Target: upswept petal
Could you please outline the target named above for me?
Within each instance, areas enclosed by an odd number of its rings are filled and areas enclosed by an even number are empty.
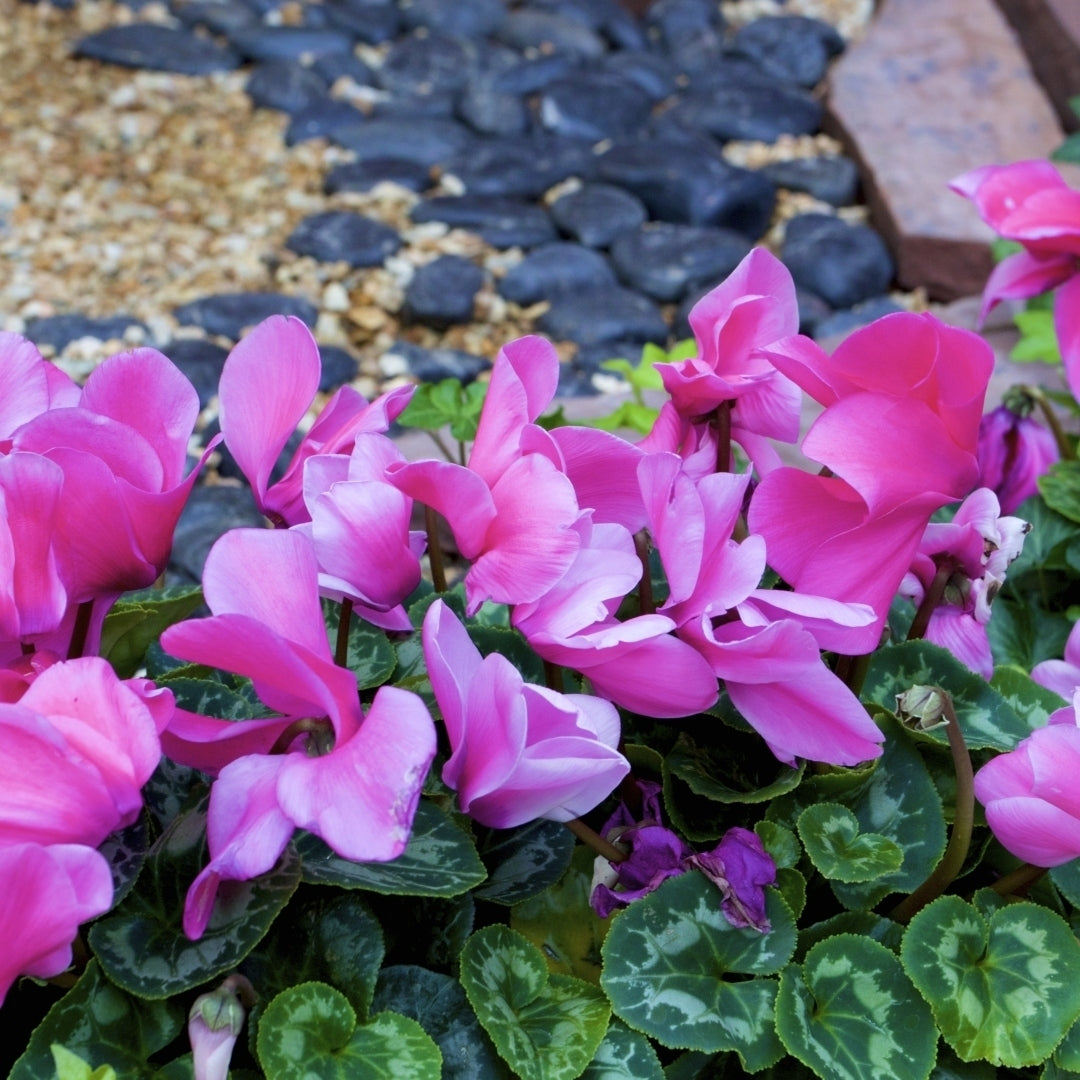
[[[290,437],[315,397],[321,373],[321,362],[314,338],[304,323],[295,317],[272,316],[254,328],[233,348],[225,362],[219,384],[220,425],[228,448],[251,485],[259,505],[263,506],[271,471]]]
[[[221,720],[177,708],[168,727],[161,735],[162,751],[175,762],[216,776],[224,766],[242,756],[254,754],[268,754],[288,727],[295,721],[293,716],[241,721]]]
[[[231,529],[217,540],[206,558],[203,574],[203,592],[207,605],[215,615],[239,614],[255,619],[276,635],[302,646],[316,656],[331,662],[329,643],[317,592],[318,563],[311,543],[303,537],[288,531],[248,528]]]
[[[971,613],[952,605],[939,605],[932,614],[924,636],[929,641],[946,649],[959,661],[989,681],[993,677],[994,663],[986,629]]]
[[[741,622],[748,627],[762,627],[783,619],[792,619],[813,635],[820,648],[846,654],[858,654],[866,638],[866,628],[876,623],[877,615],[868,604],[853,602],[846,603],[825,597],[785,590],[769,589],[754,589],[737,608]]]
[[[51,847],[28,843],[0,847],[0,875],[10,886],[0,891],[0,929],[5,945],[0,952],[0,1006],[11,985],[20,974],[41,978],[51,978],[63,972],[73,962],[71,945],[80,924],[107,911],[112,903],[113,887],[111,872],[105,858],[94,849],[80,845],[60,844]]]
[[[597,523],[618,523],[633,534],[645,525],[645,515],[637,477],[637,468],[644,455],[640,448],[609,432],[574,425],[555,428],[550,434],[562,454],[563,470],[573,485],[580,509],[593,511],[593,521]]]
[[[825,406],[831,405],[852,388],[834,369],[830,357],[820,345],[804,335],[794,335],[779,339],[761,348],[761,353],[775,368],[808,394],[814,400]]]
[[[1066,378],[1070,391],[1076,399],[1080,401],[1080,274],[1075,274],[1060,287],[1055,298],[1053,311],[1054,325],[1060,348]]]
[[[520,431],[527,424],[531,424],[549,404],[556,391],[560,365],[554,346],[545,339],[534,334],[506,343],[496,357],[468,466],[492,487],[518,456]]]
[[[257,694],[269,707],[294,719],[329,717],[339,739],[349,737],[360,723],[360,711],[355,677],[351,672],[279,635],[249,615],[226,614],[203,619],[189,619],[168,628],[161,637],[162,645],[170,654],[193,662],[206,664],[251,678]]]
[[[1037,866],[1054,867],[1070,861],[1080,855],[1080,824],[1075,817],[1056,806],[1037,797],[1019,795],[1014,797],[997,799],[985,807],[987,824],[1006,849],[1018,858]]]
[[[342,857],[357,861],[386,861],[398,857],[407,845],[422,786],[436,750],[436,735],[429,712],[418,695],[390,686],[380,688],[359,730],[351,738],[337,743],[329,755],[314,758],[298,753],[285,754],[277,785],[279,806],[295,825],[321,837]]]
[[[200,413],[198,395],[188,378],[165,356],[153,348],[140,348],[129,352],[109,357],[90,374],[83,389],[80,407],[110,418],[139,433],[156,454],[163,470],[163,478],[156,490],[172,488],[179,484],[185,473],[188,441]]]
[[[8,332],[0,332],[0,440],[6,439],[20,426],[49,409],[50,399],[46,370],[55,367],[45,361],[35,345],[23,336]]]
[[[481,656],[461,623],[441,599],[437,599],[426,612],[422,628],[422,645],[429,677],[452,746],[458,746],[466,737],[466,721],[470,686],[480,666]]]
[[[969,171],[948,182],[951,189],[973,201],[984,220],[996,230],[1029,196],[1048,188],[1067,188],[1066,182],[1054,165],[1042,158],[1012,163],[1008,165],[985,165]]]
[[[993,268],[984,288],[979,317],[980,323],[998,303],[1005,300],[1018,300],[1030,298],[1054,288],[1071,277],[1075,271],[1076,261],[1074,256],[1063,254],[1035,255],[1027,251],[1021,251],[1009,256]]]
[[[294,824],[280,809],[277,802],[277,783],[280,770],[289,755],[252,755],[239,758],[223,768],[211,790],[207,821],[207,837],[211,859],[190,886],[185,900],[183,926],[185,934],[194,941],[202,936],[210,920],[219,886],[222,881],[251,879],[271,870],[286,847],[294,831]]]
[[[475,561],[485,548],[489,529],[496,517],[496,508],[490,489],[481,477],[469,469],[447,462],[427,460],[413,463],[398,463],[387,467],[387,480],[404,493],[441,514],[449,524],[461,554],[467,559]]]
[[[485,537],[484,550],[474,562],[466,577],[467,614],[473,614],[486,599],[513,604],[537,600],[562,577],[570,566],[580,546],[580,536],[573,526],[580,513],[573,488],[568,478],[556,470],[549,460],[536,454],[514,460],[491,490],[495,513]]]

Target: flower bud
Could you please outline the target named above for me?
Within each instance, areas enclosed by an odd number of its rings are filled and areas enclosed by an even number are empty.
[[[946,725],[948,721],[943,717],[944,709],[943,693],[939,687],[917,685],[896,696],[898,714],[902,722],[915,729],[922,731],[929,731]]]
[[[981,486],[989,487],[998,495],[1002,514],[1009,514],[1027,498],[1037,493],[1037,481],[1059,457],[1057,445],[1051,432],[1029,416],[1003,405],[984,415],[979,429],[977,456],[981,472]]]
[[[193,1054],[194,1080],[227,1080],[233,1048],[242,1029],[246,1013],[242,998],[253,999],[250,984],[241,976],[234,975],[224,981],[217,990],[200,996],[194,1002],[189,1013],[188,1032]]]

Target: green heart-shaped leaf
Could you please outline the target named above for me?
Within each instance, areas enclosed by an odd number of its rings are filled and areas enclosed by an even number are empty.
[[[827,878],[849,883],[870,881],[899,870],[903,862],[903,851],[894,841],[878,833],[860,831],[860,823],[851,809],[836,803],[819,803],[805,809],[798,818],[798,831],[808,856],[819,871]]]
[[[876,941],[843,933],[822,941],[808,952],[803,966],[792,964],[782,972],[776,1006],[777,1031],[787,1050],[814,1070],[819,1076],[847,1080],[927,1080],[935,1063],[937,1036],[927,1005],[919,997],[894,954]]]
[[[974,906],[955,896],[943,896],[931,903],[912,919],[902,943],[901,960],[912,981],[930,1005],[941,1034],[963,1060],[983,1059],[998,1065],[1018,1067],[1040,1063],[1048,1057],[1080,1015],[1080,945],[1065,921],[1047,909],[1024,901],[997,910],[987,919]]]
[[[270,1002],[260,1020],[257,1041],[257,1056],[267,1075],[279,1080],[441,1080],[442,1059],[438,1048],[416,1021],[390,1012],[377,1013],[366,1025],[356,1026],[356,1013],[343,994],[322,982],[306,982],[285,990]]]
[[[487,1031],[501,1056],[522,1080],[575,1080],[593,1057],[606,1032],[611,1010],[602,992],[590,984],[570,976],[549,975],[543,954],[521,935],[503,925],[492,925],[473,933],[462,952],[460,980],[482,1026]]]
[[[664,1073],[656,1054],[648,1040],[640,1034],[632,1031],[617,1020],[612,1021],[604,1038],[582,1076],[581,1080],[664,1080]]]
[[[688,873],[665,881],[654,893],[634,902],[614,920],[602,950],[604,966],[601,982],[618,1016],[630,1026],[672,1047],[707,1051],[736,1050],[748,1070],[755,1071],[777,1061],[784,1052],[774,1032],[773,1011],[777,982],[764,978],[726,980],[725,975],[769,975],[780,970],[793,953],[796,938],[794,920],[775,889],[767,892],[767,913],[773,929],[768,934],[733,926],[722,913],[720,893],[702,874]]]

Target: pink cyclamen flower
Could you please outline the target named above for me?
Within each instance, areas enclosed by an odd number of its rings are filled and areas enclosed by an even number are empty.
[[[6,886],[0,893],[0,934],[5,946],[0,951],[0,1005],[19,974],[48,979],[65,971],[72,964],[72,944],[80,924],[109,910],[113,899],[113,881],[107,860],[95,849],[77,844],[42,845],[31,841],[0,845],[0,874]]]
[[[449,524],[461,554],[472,563],[465,579],[467,612],[472,615],[486,599],[512,605],[535,600],[563,576],[576,554],[580,537],[573,527],[581,512],[571,480],[562,472],[563,457],[550,435],[533,423],[553,397],[558,379],[558,359],[550,343],[533,335],[506,344],[496,359],[467,467],[431,460],[389,466],[387,471],[393,485],[441,514]]]
[[[830,356],[807,338],[790,338],[766,350],[774,363],[826,407],[805,436],[802,451],[830,471],[816,476],[787,466],[770,472],[756,489],[747,515],[751,531],[765,537],[770,565],[797,591],[871,606],[877,616],[852,652],[867,652],[876,647],[892,600],[934,509],[964,497],[978,480],[977,439],[986,389],[994,362],[991,348],[974,333],[947,326],[929,314],[896,313],[882,318],[850,335]]]
[[[148,699],[142,686],[122,683],[107,662],[94,656],[55,664],[40,672],[15,704],[0,704],[0,846],[25,842],[48,844],[80,843],[95,848],[116,829],[132,824],[142,809],[141,790],[157,766],[161,753],[159,733],[172,714],[172,694],[162,690]]]
[[[255,993],[245,976],[235,974],[228,977],[215,991],[200,995],[190,1007],[188,1019],[188,1035],[192,1051],[194,1080],[227,1080],[233,1049],[242,1029],[246,1014],[246,1009],[255,1003]]]
[[[77,405],[81,394],[79,387],[62,370],[43,358],[35,345],[20,335],[8,332],[0,332],[0,454],[10,449],[10,436],[20,426],[50,409]]]
[[[1038,493],[1037,481],[1060,457],[1055,438],[1049,430],[1029,416],[1019,415],[1003,404],[986,414],[980,424],[977,451],[982,485],[997,493],[1003,514],[1010,514],[1026,499]]]
[[[673,454],[651,454],[638,466],[652,536],[668,578],[671,593],[659,611],[676,621],[678,637],[698,651],[715,676],[722,679],[732,702],[780,760],[793,764],[797,756],[846,766],[880,755],[882,735],[854,694],[822,662],[820,647],[843,648],[874,618],[870,610],[813,596],[756,588],[766,566],[766,548],[760,536],[751,535],[738,544],[731,538],[749,477],[717,472],[694,483]]]
[[[422,634],[426,665],[453,751],[443,770],[443,781],[457,792],[460,809],[483,824],[507,829],[542,817],[565,822],[585,814],[607,796],[629,770],[629,764],[617,749],[620,727],[617,709],[605,700],[589,695],[561,694],[524,681],[515,667],[497,652],[483,658],[463,627],[443,601],[437,599],[425,617]]]
[[[319,836],[342,857],[356,861],[389,861],[406,847],[423,782],[435,752],[435,731],[430,715],[419,696],[394,687],[380,688],[366,716],[362,716],[354,674],[333,662],[318,595],[318,565],[310,540],[293,531],[237,529],[223,535],[212,548],[204,567],[203,589],[212,617],[176,623],[162,635],[162,646],[175,656],[250,677],[257,695],[282,717],[233,723],[179,711],[163,740],[169,756],[181,763],[219,772],[211,792],[207,825],[210,861],[189,888],[184,915],[184,931],[195,940],[205,931],[221,881],[250,879],[272,869],[297,827]]]
[[[1076,783],[1080,762],[1080,729],[1077,725],[1080,695],[1073,698],[1073,708],[1056,714],[1054,721],[1020,742],[1014,750],[995,757],[975,774],[975,795],[985,808],[987,823],[1002,845],[1017,857],[1038,866],[1051,867],[1060,865],[1080,856],[1080,795]]]
[[[348,597],[354,604],[355,614],[386,630],[407,631],[412,628],[401,602],[418,586],[421,576],[420,557],[426,545],[425,533],[409,531],[413,500],[384,479],[387,467],[406,461],[391,441],[380,433],[357,433],[351,456],[322,454],[310,458],[304,471],[304,498],[311,520],[292,527],[311,538],[319,565],[321,591],[337,601]]]
[[[340,388],[327,404],[298,447],[282,479],[271,485],[270,476],[279,456],[315,399],[321,375],[321,361],[317,345],[307,325],[295,317],[271,316],[249,332],[231,351],[223,368],[219,386],[220,423],[226,444],[250,484],[259,509],[277,525],[294,525],[310,519],[303,498],[303,468],[308,459],[319,454],[349,454],[359,432],[385,432],[410,401],[414,387],[406,386],[390,391],[369,404],[357,391],[348,386]]]
[[[186,377],[162,353],[147,347],[108,358],[89,376],[76,404],[65,393],[63,407],[52,407],[23,423],[11,433],[11,448],[44,456],[61,469],[64,479],[56,505],[57,526],[54,537],[57,564],[71,605],[151,585],[167,565],[175,526],[197,476],[197,468],[186,474],[188,445],[199,411],[198,395]]]
[[[994,268],[983,292],[982,318],[1001,300],[1030,298],[1057,288],[1054,306],[1054,321],[1069,389],[1080,398],[1080,205],[1080,192],[1070,188],[1058,170],[1046,160],[1030,160],[1001,166],[989,165],[971,171],[953,180],[949,187],[973,201],[982,219],[1002,237],[1022,244],[1024,250],[1009,256]]]
[[[696,303],[688,317],[698,348],[698,355],[689,359],[655,365],[679,415],[689,418],[704,418],[723,403],[732,403],[731,426],[733,439],[744,444],[747,437],[764,436],[791,443],[798,439],[801,399],[798,387],[775,368],[760,349],[797,332],[799,323],[794,283],[787,268],[764,248],[756,247],[745,257],[727,279]]]
[[[986,629],[991,616],[991,603],[1005,581],[1007,566],[1020,555],[1030,524],[1018,518],[1001,516],[997,496],[988,488],[979,488],[964,500],[951,522],[928,524],[910,570],[901,583],[899,592],[919,606],[936,581],[944,582],[941,600],[931,615],[924,637],[948,650],[987,680],[993,675],[993,658]]]

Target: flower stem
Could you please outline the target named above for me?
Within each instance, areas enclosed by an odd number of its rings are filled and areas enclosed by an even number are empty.
[[[545,677],[545,684],[548,689],[559,693],[563,693],[564,683],[562,669],[560,666],[546,659],[542,659]]]
[[[81,657],[85,648],[92,615],[94,600],[88,600],[79,604],[77,610],[68,650],[67,659],[75,659]]]
[[[580,819],[574,819],[565,823],[570,831],[585,844],[612,863],[619,863],[627,859],[627,853],[623,851],[602,837]]]
[[[954,820],[949,842],[943,857],[927,879],[889,914],[892,919],[905,924],[920,910],[943,893],[960,872],[969,849],[974,817],[974,775],[970,757],[950,695],[940,688],[935,688],[940,692],[950,749],[952,753],[957,785]]]
[[[731,417],[732,401],[724,401],[717,406],[711,417],[711,423],[717,434],[716,472],[723,473],[729,472],[731,467]]]
[[[1029,863],[1025,863],[1002,877],[990,887],[1000,895],[1006,897],[1013,894],[1022,896],[1026,894],[1027,890],[1047,872],[1047,868],[1039,867]]]
[[[344,597],[340,605],[335,654],[335,663],[343,668],[347,667],[348,651],[348,639],[351,626],[351,620],[353,608],[352,598]]]
[[[437,593],[444,593],[447,587],[441,546],[439,541],[436,512],[429,506],[424,506],[429,562],[434,588]]]
[[[915,640],[923,638],[927,629],[931,616],[941,601],[954,568],[950,564],[938,566],[935,575],[920,604],[907,635],[906,640]]]
[[[1053,434],[1061,457],[1063,461],[1075,460],[1076,452],[1064,430],[1057,415],[1051,407],[1050,402],[1041,388],[1033,385],[1025,385],[1024,390],[1032,400],[1038,404],[1048,426]]]
[[[655,601],[653,597],[651,571],[649,561],[649,544],[648,537],[643,529],[634,534],[635,548],[641,563],[642,571],[639,587],[639,610],[642,615],[655,613]]]

